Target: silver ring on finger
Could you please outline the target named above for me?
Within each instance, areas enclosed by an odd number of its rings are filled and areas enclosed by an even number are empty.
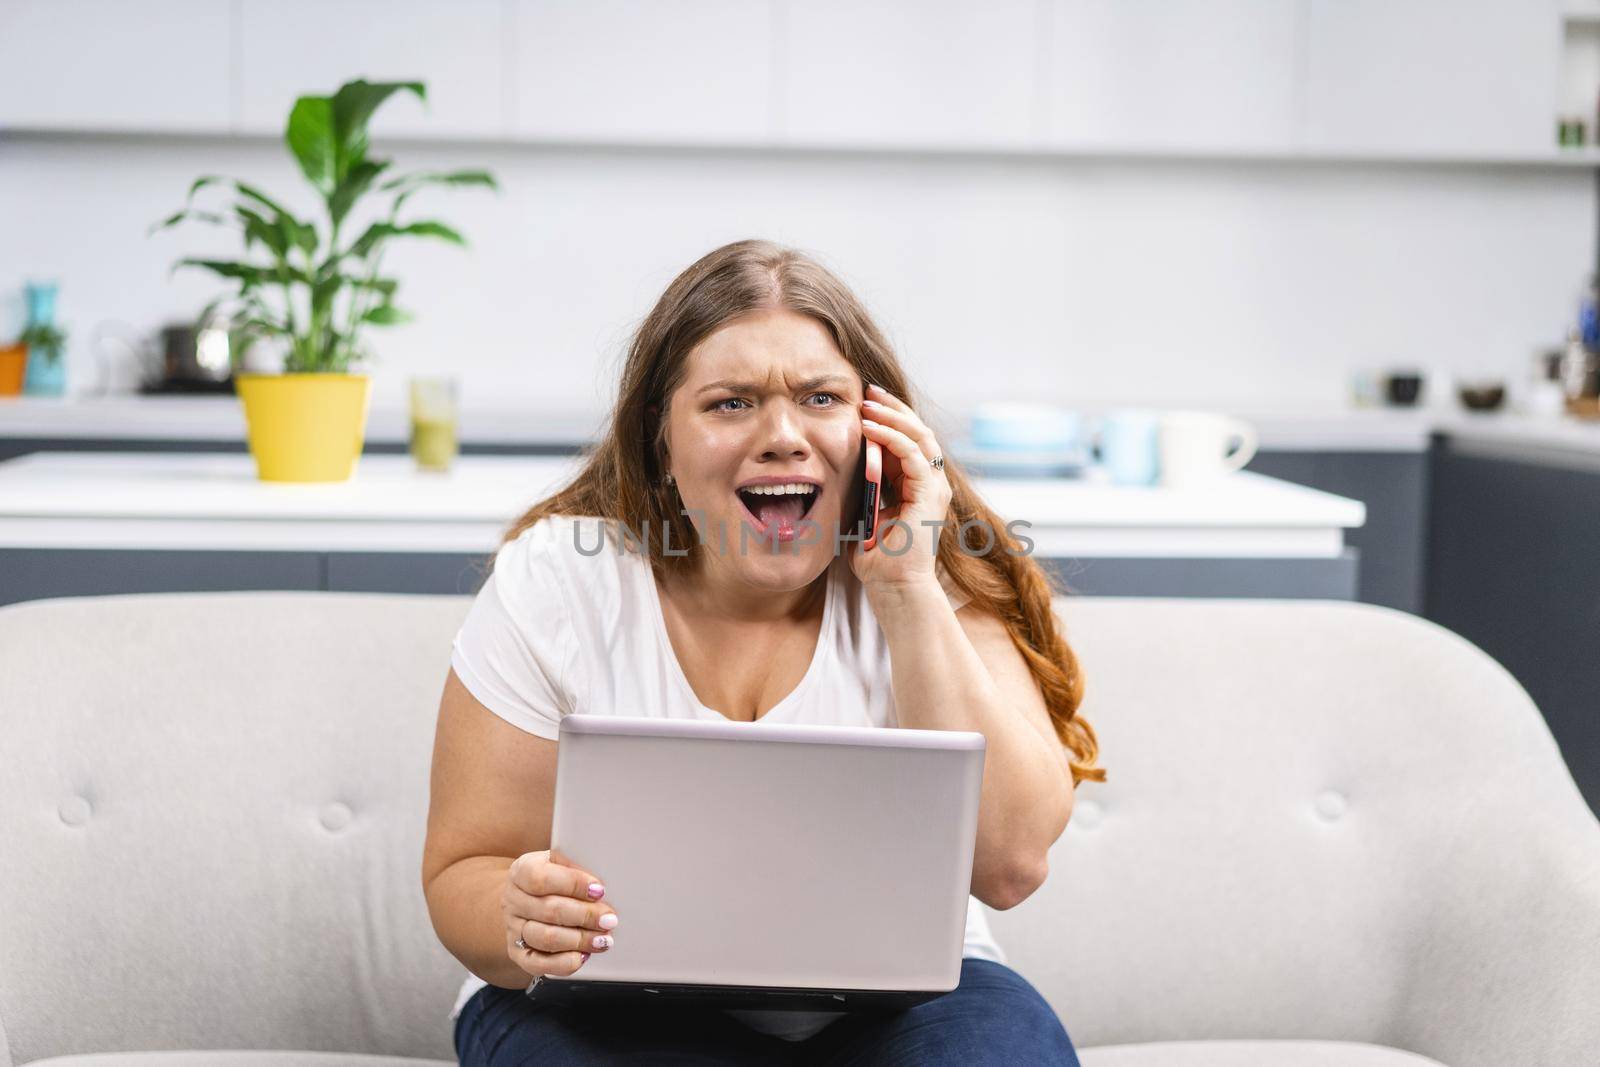
[[[938,455],[929,460],[930,466],[936,470],[943,470],[945,463],[943,455]]]
[[[519,950],[528,951],[529,947],[521,936],[519,936],[514,943]]]

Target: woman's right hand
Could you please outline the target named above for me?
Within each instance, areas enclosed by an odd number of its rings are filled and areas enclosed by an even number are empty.
[[[598,877],[570,863],[561,855],[550,850],[526,853],[516,858],[509,868],[502,899],[508,957],[530,976],[565,976],[574,973],[593,952],[609,950],[613,940],[611,932],[618,923],[615,910],[600,901],[605,891]],[[522,949],[515,944],[520,937],[527,947]]]

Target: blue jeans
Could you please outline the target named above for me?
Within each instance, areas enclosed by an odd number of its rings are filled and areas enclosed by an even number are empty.
[[[1066,1030],[1038,992],[1016,972],[990,960],[965,958],[958,987],[953,992],[893,1014],[851,1013],[804,1041],[793,1042],[759,1032],[716,1009],[630,1008],[624,1016],[614,1009],[535,1006],[522,992],[491,986],[480,990],[463,1006],[455,1027],[455,1047],[462,1067],[539,1067],[580,1064],[816,1064],[831,1067],[959,1067],[1057,1065],[1077,1067],[1079,1062]]]

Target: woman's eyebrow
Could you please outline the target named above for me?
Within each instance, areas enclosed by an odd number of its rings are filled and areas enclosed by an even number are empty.
[[[757,392],[762,386],[758,383],[737,381],[725,379],[710,383],[697,390],[697,394],[720,389],[738,392]],[[841,375],[830,374],[807,379],[797,384],[797,390],[803,391],[831,384],[840,385],[847,384],[849,379]]]

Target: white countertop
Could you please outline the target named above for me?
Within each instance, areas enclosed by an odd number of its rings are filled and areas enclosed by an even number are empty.
[[[1225,408],[1215,409],[1250,422],[1257,429],[1260,449],[1275,451],[1322,451],[1427,452],[1433,432],[1449,419],[1448,415],[1424,409],[1378,408],[1300,408],[1285,406],[1273,409]]]
[[[1262,449],[1285,451],[1425,451],[1434,432],[1478,444],[1600,456],[1600,420],[1581,420],[1568,416],[1532,416],[1510,410],[1486,413],[1428,408],[1285,408],[1223,408],[1255,424]],[[245,429],[240,403],[232,396],[153,396],[114,395],[102,397],[0,397],[0,438],[52,438],[244,441]],[[605,413],[509,408],[464,408],[459,429],[462,442],[475,445],[568,446],[593,440],[604,426]],[[372,443],[404,444],[410,431],[406,410],[374,405],[369,414],[366,438]]]
[[[14,396],[0,397],[0,438],[61,438],[208,441],[243,441],[246,433],[242,407],[237,396],[162,396],[111,395],[96,397],[52,397]],[[521,408],[472,408],[461,412],[460,439],[476,444],[569,445],[590,440],[603,428],[604,413],[543,411]],[[405,408],[374,405],[369,410],[365,439],[370,442],[403,444],[409,440],[409,413]]]
[[[366,455],[349,482],[310,486],[260,482],[251,457],[243,454],[39,452],[0,463],[0,547],[244,549],[254,550],[490,552],[517,515],[576,473],[575,457],[463,456],[446,475],[418,471],[408,455]],[[1113,486],[1097,480],[974,480],[979,492],[1003,518],[1027,521],[1038,553],[1058,557],[1333,557],[1343,549],[1343,529],[1363,525],[1366,507],[1356,501],[1251,473],[1236,473],[1203,488],[1177,489]]]
[[[1564,415],[1537,416],[1510,410],[1483,412],[1464,410],[1373,408],[1352,408],[1344,410],[1233,412],[1258,426],[1262,448],[1284,451],[1426,451],[1433,434],[1483,453],[1533,455],[1543,452],[1555,457],[1578,454],[1600,458],[1600,420]]]

